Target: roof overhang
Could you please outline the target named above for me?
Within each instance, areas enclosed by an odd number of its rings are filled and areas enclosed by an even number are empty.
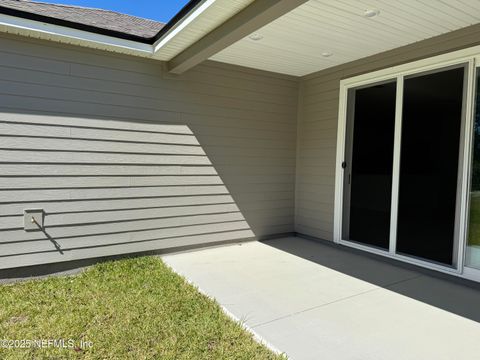
[[[47,40],[139,56],[148,57],[164,61],[168,61],[206,35],[212,30],[218,27],[226,20],[235,15],[249,5],[254,0],[191,0],[181,11],[152,38],[145,38],[120,32],[82,24],[6,7],[0,5],[0,31],[20,35]]]
[[[79,30],[95,34],[126,40],[148,44],[152,45],[157,43],[175,28],[184,23],[188,23],[192,17],[196,16],[196,13],[199,7],[205,8],[205,3],[211,3],[213,0],[190,0],[169,22],[162,27],[158,33],[151,37],[144,37],[91,25],[84,24],[31,12],[13,8],[0,4],[0,14],[7,15],[14,17],[57,26],[72,29]]]
[[[4,32],[14,34],[71,44],[124,53],[148,57],[152,55],[152,45],[141,42],[125,39],[114,36],[97,33],[39,21],[0,13],[0,30]]]
[[[274,20],[289,12],[308,0],[257,0],[251,4],[195,43],[176,56],[168,62],[167,67],[171,73],[181,73],[189,69],[212,56]]]
[[[0,5],[0,31],[49,40],[155,59],[166,63],[166,68],[173,73],[181,73],[208,59],[216,61],[296,76],[303,76],[317,71],[363,58],[480,23],[480,8],[467,2],[457,0],[446,3],[440,0],[433,0],[427,3],[414,0],[399,0],[395,2],[374,2],[381,8],[371,8],[371,0],[347,0],[336,2],[328,0],[193,0],[153,38],[148,41],[141,41],[109,32],[57,24],[38,18],[29,18],[3,12]],[[248,35],[258,31],[260,42]]]
[[[174,73],[180,73],[187,70],[241,39],[257,29],[287,13],[308,0],[192,0],[153,38],[147,39],[136,36],[99,28],[94,26],[89,26],[0,6],[0,31],[47,40],[138,56],[147,57],[167,62],[167,68]]]
[[[154,36],[150,38],[145,38],[117,31],[110,30],[98,27],[60,19],[15,9],[0,5],[0,31],[31,37],[111,51],[147,57],[151,57],[183,30],[195,19],[204,12],[210,6],[217,0],[191,0]]]
[[[256,41],[246,37],[225,49],[212,56],[210,60],[297,76],[303,76],[340,65],[349,63],[378,54],[425,40],[437,37],[439,44],[443,41],[454,41],[456,36],[454,32],[473,26],[470,31],[472,38],[478,37],[478,28],[473,28],[480,23],[480,10],[479,1],[449,0],[431,0],[427,1],[409,0],[383,1],[375,0],[310,0],[256,31],[261,40]],[[446,37],[447,32],[452,35]]]

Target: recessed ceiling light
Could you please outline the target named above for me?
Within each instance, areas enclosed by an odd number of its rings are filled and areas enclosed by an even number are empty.
[[[331,52],[327,52],[329,51],[321,53],[321,56],[326,57],[330,57],[334,54]]]
[[[378,16],[380,12],[379,10],[375,9],[368,9],[364,11],[364,17],[368,18],[372,18]]]
[[[264,38],[263,37],[261,34],[257,33],[254,33],[250,35],[249,38],[250,39],[254,41],[258,41]]]

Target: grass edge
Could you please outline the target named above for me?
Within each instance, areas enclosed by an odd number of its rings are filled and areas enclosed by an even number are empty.
[[[253,329],[227,309],[227,308],[219,303],[215,298],[210,295],[196,284],[190,280],[183,274],[179,272],[175,269],[161,257],[162,260],[166,267],[182,278],[185,282],[192,286],[201,294],[217,304],[225,315],[238,324],[246,331],[252,335],[255,341],[264,346],[277,355],[281,356],[285,356],[286,359],[289,359],[286,353],[280,350],[272,344],[259,334]]]

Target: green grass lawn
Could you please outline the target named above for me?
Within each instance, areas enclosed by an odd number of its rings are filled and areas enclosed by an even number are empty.
[[[141,257],[107,262],[96,265],[75,276],[54,277],[0,286],[0,339],[20,340],[65,339],[65,346],[73,345],[67,341],[71,339],[76,342],[72,348],[56,348],[2,349],[0,343],[0,359],[214,359],[283,359],[255,341],[251,335],[224,314],[218,304],[201,294],[181,277],[174,273],[157,257]],[[79,346],[82,339],[87,345]]]

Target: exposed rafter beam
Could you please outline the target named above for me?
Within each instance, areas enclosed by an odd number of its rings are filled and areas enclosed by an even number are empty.
[[[178,74],[182,73],[198,64],[260,28],[309,0],[257,0],[215,29],[172,59],[167,64],[167,68],[170,72]]]

